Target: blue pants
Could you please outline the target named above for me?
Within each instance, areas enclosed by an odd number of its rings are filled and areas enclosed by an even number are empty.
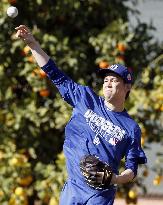
[[[95,190],[92,188],[84,186],[71,180],[68,180],[65,184],[62,190],[60,200],[60,205],[113,205],[116,191],[116,188],[114,187],[109,188],[111,189],[101,190]]]

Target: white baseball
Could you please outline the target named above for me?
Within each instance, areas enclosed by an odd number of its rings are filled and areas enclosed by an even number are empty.
[[[7,10],[7,15],[12,18],[15,18],[18,14],[18,9],[16,7],[12,6],[10,6]]]

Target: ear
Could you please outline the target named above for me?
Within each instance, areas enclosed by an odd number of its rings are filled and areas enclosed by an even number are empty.
[[[126,90],[127,92],[130,91],[132,86],[130,85],[132,84],[125,84]]]

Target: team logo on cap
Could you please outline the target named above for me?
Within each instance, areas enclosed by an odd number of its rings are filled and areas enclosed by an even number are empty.
[[[114,70],[116,70],[118,67],[118,65],[111,65],[109,68],[109,69]]]
[[[129,74],[128,73],[127,78],[130,82],[131,80],[131,75]]]

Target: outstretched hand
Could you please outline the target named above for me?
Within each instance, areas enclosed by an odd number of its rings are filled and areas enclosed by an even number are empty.
[[[21,39],[29,46],[31,46],[37,43],[35,39],[31,33],[27,26],[23,25],[21,25],[15,28],[17,32],[16,33],[16,38],[20,38]]]
[[[41,49],[40,45],[35,39],[29,29],[25,25],[21,25],[15,28],[17,32],[16,33],[16,37],[22,39],[30,48],[32,52],[33,56],[40,67],[42,67],[49,61],[50,57]]]

